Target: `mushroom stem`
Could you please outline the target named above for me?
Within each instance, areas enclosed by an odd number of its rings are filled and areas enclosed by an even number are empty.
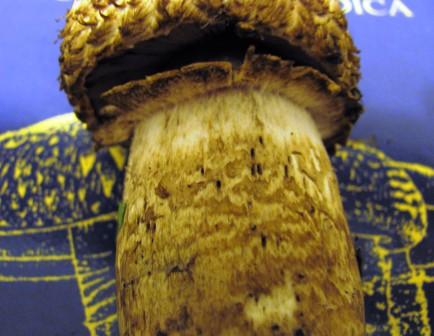
[[[317,128],[307,112],[284,97],[252,89],[239,88],[215,93],[154,113],[137,126],[131,147],[123,200],[127,207],[123,226],[118,235],[116,257],[118,312],[121,335],[274,335],[364,335],[363,301],[357,264],[334,173]]]

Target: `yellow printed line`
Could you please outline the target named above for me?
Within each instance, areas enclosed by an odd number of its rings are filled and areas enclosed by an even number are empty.
[[[75,278],[77,281],[77,285],[79,290],[81,302],[82,302],[82,306],[85,307],[84,300],[85,297],[83,287],[82,289],[81,277],[78,271],[78,259],[77,261],[75,246],[74,239],[71,228],[68,228],[68,240],[70,248],[70,252],[72,256],[72,262],[75,272],[76,276]],[[85,314],[85,321],[87,322],[89,318],[88,314],[86,312],[86,308],[84,312]]]
[[[429,262],[431,263],[419,264],[412,264],[413,267],[417,269],[423,269],[434,268],[434,262]]]
[[[108,251],[108,252],[97,253],[93,254],[87,254],[83,256],[83,258],[88,259],[95,259],[104,258],[112,255],[113,253],[112,251]]]
[[[77,119],[73,113],[67,113],[50,118],[40,122],[17,130],[9,131],[0,135],[0,141],[10,138],[17,135],[21,136],[32,133],[42,133],[47,131],[48,129],[53,128],[59,129],[72,123],[73,122],[77,121]]]
[[[117,320],[117,315],[115,314],[113,314],[108,316],[104,319],[99,321],[86,323],[89,328],[96,329],[97,327],[107,323],[111,323]]]
[[[116,314],[112,314],[102,320],[93,322],[86,321],[84,324],[88,329],[90,333],[91,336],[96,336],[97,334],[97,328],[102,325],[114,322],[117,318]],[[114,296],[108,299],[100,303],[95,311],[105,304],[115,301],[115,297]],[[88,314],[87,310],[88,310],[86,307],[86,315]],[[93,312],[90,313],[93,314]]]
[[[411,261],[410,251],[407,251],[405,255],[408,264],[411,271],[411,277],[407,283],[413,283],[416,287],[416,302],[420,305],[420,309],[417,313],[418,315],[413,317],[414,320],[420,320],[423,329],[419,330],[421,335],[431,335],[431,328],[428,315],[428,304],[427,297],[425,291],[423,287],[426,279],[426,274],[424,270],[416,270],[415,265],[412,264]]]
[[[89,282],[83,284],[84,291],[85,290],[86,290],[91,287],[97,284],[106,280],[104,277],[99,277],[101,278],[97,278]]]
[[[35,262],[54,261],[63,261],[70,260],[73,258],[69,255],[55,255],[53,256],[0,256],[0,262]]]
[[[110,315],[107,319],[93,323],[93,324],[90,323],[86,325],[91,330],[90,335],[91,336],[96,336],[97,334],[97,328],[101,326],[101,325],[105,325],[104,331],[106,336],[111,336],[111,334],[110,330],[113,323],[114,322],[115,322],[117,318],[116,315]]]
[[[32,234],[48,233],[53,232],[65,230],[78,227],[81,228],[87,227],[95,224],[99,222],[116,219],[116,213],[115,212],[106,214],[94,217],[84,220],[68,224],[64,224],[58,225],[52,227],[24,229],[13,230],[7,231],[0,231],[0,236],[16,236]]]
[[[98,294],[107,289],[111,287],[111,286],[115,286],[115,281],[114,279],[105,283],[99,287],[97,288],[88,296],[84,300],[86,304],[90,304],[95,298]]]
[[[114,296],[112,296],[92,306],[87,306],[85,307],[86,315],[88,315],[89,314],[91,316],[97,313],[98,310],[103,307],[107,305],[116,301],[116,297]]]
[[[387,249],[389,254],[393,254],[404,253],[402,252],[406,253],[409,252],[410,249],[414,247],[414,246],[418,244],[419,243],[416,243],[411,246],[402,247],[394,249]]]
[[[430,276],[426,275],[424,277],[424,283],[434,283],[434,276]]]
[[[386,299],[387,303],[387,307],[388,323],[390,330],[391,336],[400,336],[399,320],[394,316],[392,312],[392,308],[394,307],[394,303],[392,293],[391,270],[391,261],[387,262],[384,258],[381,260],[379,265],[383,272],[385,281],[386,281],[385,288]]]
[[[29,277],[22,277],[6,276],[0,275],[0,282],[54,282],[61,281],[74,280],[75,276],[73,275],[57,276],[51,276]]]
[[[105,324],[105,335],[107,336],[111,336],[111,330],[112,322],[108,322],[106,323]]]
[[[390,160],[387,163],[389,166],[408,170],[415,172],[428,177],[434,177],[434,169],[428,166],[427,166],[421,164],[405,162],[395,161]]]
[[[391,240],[391,238],[384,235],[367,234],[363,233],[356,233],[356,232],[352,234],[360,239],[372,240],[376,243],[384,242],[385,243],[389,243]]]
[[[91,272],[89,272],[81,274],[81,277],[84,279],[82,280],[86,280],[86,278],[93,276],[102,274],[107,272],[111,269],[108,267],[106,267],[102,269],[97,271]]]

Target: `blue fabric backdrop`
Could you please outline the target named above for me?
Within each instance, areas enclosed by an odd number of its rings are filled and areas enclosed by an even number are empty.
[[[434,328],[434,184],[434,111],[434,2],[427,0],[342,0],[341,4],[347,12],[351,31],[361,52],[363,78],[361,84],[366,110],[353,133],[353,138],[360,139],[339,150],[333,162],[338,175],[346,213],[357,245],[363,256],[363,275],[369,335],[430,335]],[[117,335],[113,271],[117,207],[121,197],[125,153],[119,146],[94,153],[89,135],[72,116],[64,116],[49,123],[21,131],[0,135],[0,335]],[[71,110],[64,94],[57,88],[59,43],[55,43],[58,31],[63,25],[63,17],[72,2],[51,0],[1,0],[0,12],[0,132],[19,128]]]

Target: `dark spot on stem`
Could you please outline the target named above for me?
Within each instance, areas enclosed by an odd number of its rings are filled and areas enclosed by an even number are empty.
[[[220,189],[222,184],[220,180],[218,180],[217,179],[216,184],[217,189]]]
[[[363,276],[363,260],[362,251],[360,247],[357,247],[355,251],[356,253],[356,258],[359,270],[361,277]]]
[[[167,272],[167,276],[169,276],[176,273],[184,273],[188,274],[189,277],[192,278],[192,269],[194,266],[196,261],[197,255],[191,257],[187,264],[183,265],[176,265],[170,268]]]
[[[168,275],[170,275],[174,273],[181,273],[185,270],[182,269],[177,265],[173,267],[169,270]]]
[[[306,276],[302,273],[298,273],[297,276],[299,280],[303,280],[305,277]]]
[[[295,298],[296,296],[296,301],[299,302],[301,301],[301,299],[299,295],[297,293],[296,295]]]
[[[256,166],[254,163],[251,167],[251,172],[252,176],[255,176],[256,174]]]
[[[271,326],[271,330],[274,332],[278,331],[280,330],[280,326],[278,324],[274,324]]]
[[[304,331],[302,329],[298,329],[294,332],[294,336],[305,336]]]
[[[153,221],[151,221],[146,223],[146,228],[147,232],[152,233],[150,234],[154,234],[156,231],[156,223]]]
[[[257,170],[259,175],[262,175],[263,171],[262,166],[261,164],[257,164]]]
[[[143,217],[143,221],[146,223],[155,223],[157,219],[161,217],[162,216],[158,216],[154,211],[153,208],[146,208],[144,211]]]
[[[166,199],[170,197],[170,194],[165,187],[160,184],[159,184],[155,191],[158,197],[160,197],[162,199]]]
[[[276,237],[276,246],[279,247],[281,242],[281,238],[280,237]]]
[[[257,303],[258,303],[259,299],[258,293],[254,292],[253,293],[249,293],[248,296],[248,297],[252,299]]]
[[[312,216],[315,212],[315,209],[312,205],[309,211]]]
[[[262,145],[264,145],[263,137],[261,136],[259,136],[259,143]]]
[[[304,213],[299,211],[296,211],[296,212],[300,217],[304,218]]]
[[[252,224],[250,228],[251,228],[252,231],[256,231],[257,227],[256,224]]]
[[[263,248],[265,248],[267,244],[267,237],[263,234],[261,234],[261,244]]]
[[[202,177],[205,173],[204,167],[200,167],[200,170]]]
[[[187,329],[189,324],[190,316],[188,310],[186,306],[182,306],[179,316],[175,319],[170,318],[166,320],[165,325],[169,333],[176,332],[181,332]]]
[[[159,330],[158,332],[157,330],[156,336],[167,336],[167,333],[164,332]]]
[[[251,158],[254,159],[255,157],[255,149],[253,148],[251,148],[250,153]]]
[[[289,175],[288,174],[288,167],[286,164],[284,167],[284,172],[286,179]]]

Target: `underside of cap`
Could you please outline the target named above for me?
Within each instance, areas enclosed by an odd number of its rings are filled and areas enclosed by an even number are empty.
[[[130,138],[136,124],[153,111],[216,91],[234,88],[251,87],[284,95],[307,110],[314,119],[326,145],[330,148],[336,143],[345,141],[352,126],[361,113],[360,94],[356,87],[359,77],[359,61],[356,50],[346,28],[346,21],[336,1],[320,0],[316,1],[216,0],[187,1],[183,0],[83,0],[75,3],[67,16],[67,22],[62,34],[61,83],[79,118],[88,125],[98,143],[108,145],[123,142]]]

